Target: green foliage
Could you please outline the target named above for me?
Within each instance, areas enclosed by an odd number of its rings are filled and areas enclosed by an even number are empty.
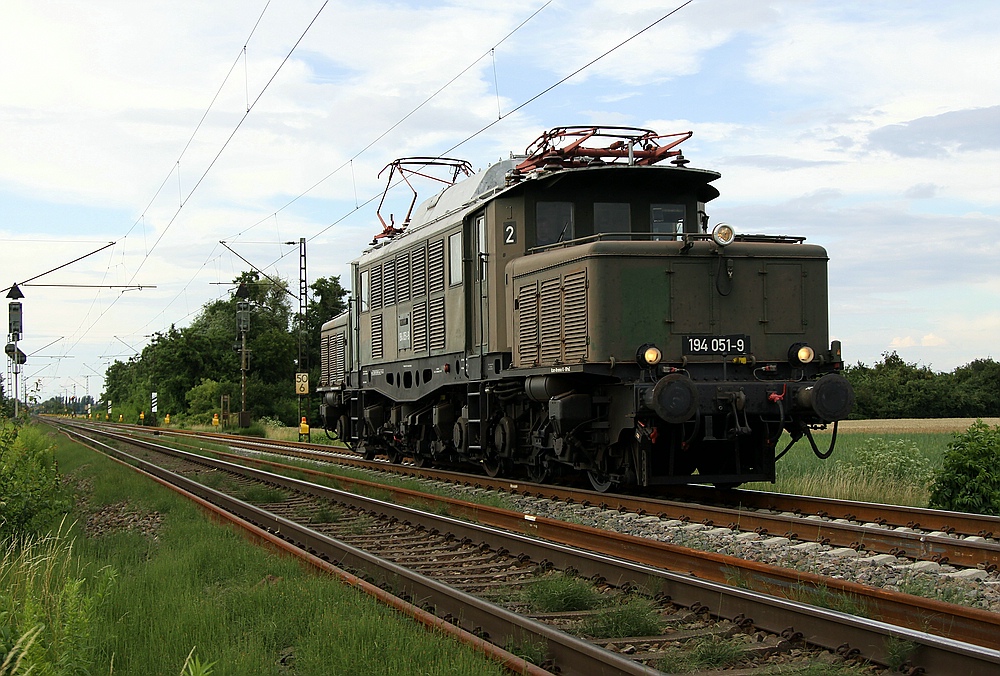
[[[534,642],[521,639],[517,640],[511,639],[504,647],[507,651],[532,663],[540,666],[546,658],[548,647],[544,641],[540,641]]]
[[[238,427],[232,430],[232,433],[238,435],[262,438],[267,438],[266,428],[258,422],[253,422],[247,427]]]
[[[157,391],[159,414],[190,415],[192,424],[210,422],[214,413],[219,412],[221,395],[229,395],[235,412],[239,407],[241,364],[239,351],[233,348],[241,342],[236,320],[236,298],[232,297],[206,303],[188,328],[172,327],[167,331],[155,334],[143,351],[124,362],[116,361],[107,368],[103,398],[113,402],[113,417],[117,420],[119,413],[129,422],[136,420],[140,411],[149,412],[150,392]],[[249,361],[247,369],[247,408],[255,419],[267,416],[283,421],[287,427],[297,424],[297,401],[294,391],[294,373],[313,365],[312,382],[319,377],[319,333],[321,325],[344,308],[344,291],[338,277],[319,278],[310,287],[315,295],[307,306],[304,330],[292,308],[293,297],[288,292],[286,282],[269,280],[254,272],[243,272],[234,281],[234,285],[245,284],[249,293],[250,327],[246,334]],[[303,365],[297,363],[301,346]]]
[[[864,478],[868,480],[885,482],[890,484],[903,481],[924,484],[932,479],[933,471],[931,463],[922,453],[916,443],[902,439],[889,439],[873,437],[867,439],[855,457],[847,466],[848,470],[859,478]]]
[[[184,664],[181,672],[181,676],[210,676],[213,672],[212,668],[216,662],[210,662],[202,663],[199,656],[195,655],[195,649],[193,646]]]
[[[69,501],[60,489],[60,481],[52,447],[44,433],[32,425],[24,426],[19,429],[6,419],[0,419],[0,538],[37,533],[52,522],[56,516],[69,508]]]
[[[855,389],[856,400],[852,417],[865,419],[876,418],[896,418],[989,417],[1000,416],[1000,363],[990,359],[978,359],[949,373],[935,373],[928,367],[906,362],[895,352],[883,353],[883,360],[870,367],[861,363],[845,369],[845,375]]]
[[[601,602],[601,596],[591,583],[572,576],[561,573],[557,573],[540,578],[525,589],[524,598],[536,612],[559,612],[589,610],[599,606]]]
[[[978,420],[963,433],[956,433],[946,452],[943,467],[935,476],[930,499],[930,507],[981,514],[1000,515],[1000,472],[996,471],[1000,463],[1000,425],[992,427]]]
[[[267,416],[262,416],[256,421],[268,429],[281,429],[287,426],[279,419]]]

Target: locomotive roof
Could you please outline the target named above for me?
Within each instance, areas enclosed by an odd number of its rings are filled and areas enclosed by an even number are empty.
[[[572,168],[540,169],[518,176],[512,181],[508,178],[522,160],[523,156],[499,161],[470,177],[445,188],[416,207],[409,223],[403,232],[386,241],[367,248],[353,263],[373,260],[397,251],[415,240],[411,239],[414,234],[429,235],[451,227],[466,214],[478,208],[490,200],[536,182],[547,183],[572,174],[582,175],[597,174],[620,176],[620,172],[641,172],[630,174],[630,178],[641,177],[695,190],[700,201],[706,202],[719,196],[718,189],[708,184],[721,176],[718,172],[681,166],[643,166],[616,164]]]

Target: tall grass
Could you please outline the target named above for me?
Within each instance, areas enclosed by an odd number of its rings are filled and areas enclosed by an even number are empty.
[[[95,651],[94,631],[98,608],[113,579],[112,571],[105,569],[88,581],[79,572],[73,557],[73,542],[62,527],[50,535],[24,538],[9,538],[2,543],[2,559],[0,563],[0,674],[36,673],[70,674],[85,673]]]
[[[80,561],[81,574],[94,578],[103,569],[115,569],[119,574],[95,609],[95,620],[88,629],[94,655],[89,674],[161,674],[192,673],[210,663],[212,676],[267,673],[384,675],[410,673],[440,675],[501,674],[501,668],[451,641],[430,633],[327,576],[313,574],[295,560],[263,552],[230,529],[211,524],[193,504],[92,452],[67,442],[56,450],[62,467],[94,486],[87,499],[90,511],[126,500],[137,513],[159,512],[163,519],[155,538],[131,529],[78,536],[74,554]]]
[[[880,433],[859,432],[838,434],[833,456],[827,460],[820,460],[813,453],[806,438],[801,440],[776,465],[776,483],[749,483],[744,487],[759,490],[922,507],[927,507],[934,472],[942,466],[946,447],[953,437],[946,433]],[[814,434],[818,448],[823,452],[830,446],[831,433]],[[789,438],[785,435],[778,444],[782,448]]]

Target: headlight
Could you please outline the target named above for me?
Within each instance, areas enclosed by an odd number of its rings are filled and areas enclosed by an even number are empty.
[[[712,234],[712,238],[715,243],[721,247],[724,247],[732,243],[735,237],[735,231],[733,227],[725,223],[718,223],[713,229]]]
[[[636,361],[642,366],[655,366],[662,360],[662,352],[655,346],[651,344],[646,344],[637,349]]]
[[[805,365],[810,363],[815,359],[815,350],[805,343],[796,343],[791,346],[789,350],[789,361],[796,365]]]

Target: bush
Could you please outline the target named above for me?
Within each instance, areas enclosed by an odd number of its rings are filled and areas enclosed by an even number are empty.
[[[1000,463],[1000,425],[991,428],[981,420],[978,420],[963,433],[955,433],[953,441],[948,444],[942,469],[935,476],[930,499],[930,507],[981,514],[1000,515],[1000,472],[996,471]]]
[[[19,430],[9,421],[0,419],[0,537],[19,536],[37,533],[51,523],[57,515],[68,510],[70,502],[60,488],[60,480],[54,457],[54,450],[45,434],[34,426],[24,426]]]
[[[266,428],[261,423],[254,421],[247,427],[238,427],[232,430],[232,433],[236,435],[256,437],[263,438],[267,438]]]
[[[287,426],[280,420],[276,418],[266,416],[262,416],[257,421],[267,429],[283,429]]]
[[[876,438],[869,438],[858,452],[858,458],[848,466],[850,471],[859,477],[894,484],[902,482],[925,486],[933,477],[933,470],[930,462],[922,453],[916,443],[902,439],[892,440]]]

